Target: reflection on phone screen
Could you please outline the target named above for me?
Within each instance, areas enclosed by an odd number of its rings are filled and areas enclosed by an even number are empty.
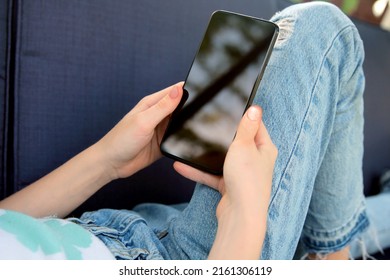
[[[226,12],[217,12],[213,14],[201,45],[185,81],[183,103],[175,112],[169,125],[161,147],[163,152],[192,165],[212,173],[221,173],[226,153],[235,135],[236,129],[256,87],[269,48],[273,39],[276,26],[269,22]]]

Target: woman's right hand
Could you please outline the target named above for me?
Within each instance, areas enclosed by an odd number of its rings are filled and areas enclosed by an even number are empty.
[[[223,177],[214,176],[195,169],[181,163],[176,162],[174,166],[178,173],[190,179],[210,186],[216,189],[223,195],[218,205],[216,214],[218,221],[217,237],[209,258],[258,258],[260,253],[266,228],[267,213],[271,190],[274,165],[277,157],[277,148],[273,143],[263,122],[261,109],[257,106],[252,106],[245,113],[239,125],[236,136],[229,149],[224,164]],[[233,246],[235,238],[238,247]]]

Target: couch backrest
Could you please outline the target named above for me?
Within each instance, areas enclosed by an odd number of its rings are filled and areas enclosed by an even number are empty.
[[[366,194],[375,194],[378,190],[378,179],[384,171],[390,169],[390,32],[384,30],[372,25],[357,21],[356,23],[364,43],[365,51],[365,57],[364,68],[366,79],[366,87],[364,95],[365,107],[365,123],[364,162],[363,160],[365,190]]]
[[[0,0],[0,109],[0,130],[1,173],[0,198],[19,190],[42,176],[99,139],[144,96],[180,80],[184,79],[211,13],[218,9],[225,9],[265,18],[288,5],[288,1],[230,0],[162,1],[94,0],[8,1]],[[366,47],[366,58],[365,67],[367,79],[366,102],[366,134],[364,167],[365,181],[367,189],[383,169],[390,166],[390,130],[388,112],[390,97],[388,78],[390,74],[390,34],[372,26],[357,22]],[[164,159],[128,180],[120,180],[99,192],[84,208],[91,209],[98,207],[129,207],[143,201],[156,201],[173,204],[190,198],[193,184],[175,174],[170,166],[171,161]]]
[[[8,41],[8,24],[6,24],[8,21],[8,1],[0,1],[0,198],[6,195],[5,187],[4,189],[6,178],[6,163],[7,159],[6,154],[6,134],[7,136],[6,127],[6,123],[8,123],[7,90],[6,91],[7,83],[7,59],[6,61],[7,55],[6,54],[8,49],[7,45]]]
[[[12,27],[15,33],[11,40],[13,51],[10,61],[12,76],[12,92],[7,92],[11,97],[12,121],[8,122],[8,162],[5,172],[8,176],[7,183],[1,187],[9,194],[25,187],[99,139],[144,96],[185,78],[211,12],[217,9],[226,9],[268,18],[275,10],[273,2],[261,4],[256,0],[232,1],[211,1],[207,0],[187,1],[171,1],[85,0],[17,1],[1,1],[13,4]],[[169,160],[164,160],[128,180],[123,180],[113,183],[110,189],[115,188],[115,195],[105,196],[106,188],[95,196],[93,205],[112,207],[129,207],[133,204],[146,200],[173,203],[188,199],[191,193],[193,184],[173,173]],[[12,23],[9,16],[8,24]]]

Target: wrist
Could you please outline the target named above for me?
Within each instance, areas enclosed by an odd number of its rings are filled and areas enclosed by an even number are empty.
[[[236,211],[230,214],[227,213],[217,218],[219,228],[229,229],[233,230],[238,228],[247,229],[252,229],[249,231],[259,233],[265,231],[267,219],[267,216],[260,211]]]
[[[216,238],[209,256],[210,259],[259,259],[260,257],[266,229],[266,217],[261,214],[251,213],[251,214],[240,212],[234,212],[234,214],[224,215],[218,218],[218,228]]]
[[[106,151],[99,142],[89,147],[85,152],[88,154],[90,154],[90,158],[94,167],[98,172],[100,175],[102,182],[106,184],[116,179],[118,179],[118,174],[115,168],[107,157],[107,153],[104,151]]]
[[[218,222],[223,224],[228,223],[251,223],[249,224],[259,223],[259,221],[265,222],[267,218],[268,212],[268,204],[264,200],[256,198],[252,199],[248,198],[241,203],[232,203],[223,201],[223,197],[220,203],[217,208],[216,214]]]

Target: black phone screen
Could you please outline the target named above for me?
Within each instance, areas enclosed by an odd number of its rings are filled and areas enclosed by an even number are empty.
[[[223,11],[218,11],[213,13],[201,44],[185,81],[183,98],[181,103],[173,114],[161,144],[161,151],[165,155],[193,166],[204,171],[215,174],[222,174],[223,165],[227,151],[235,135],[237,127],[244,112],[251,103],[259,83],[272,48],[277,36],[278,28],[274,23],[259,19]]]

